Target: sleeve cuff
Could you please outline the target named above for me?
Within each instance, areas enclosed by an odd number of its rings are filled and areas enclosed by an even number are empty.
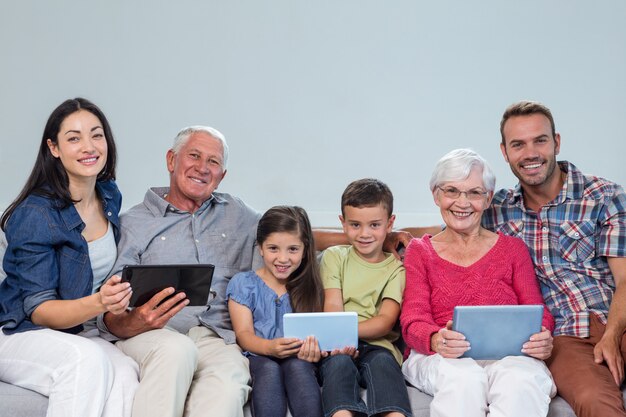
[[[47,290],[25,297],[24,302],[24,312],[28,318],[30,318],[35,309],[41,304],[46,301],[59,299],[58,298],[57,292],[53,289]]]
[[[96,325],[99,331],[99,332],[101,338],[110,342],[114,342],[120,340],[120,338],[119,338],[110,332],[104,321],[104,314],[107,314],[105,313],[98,315],[96,319]]]

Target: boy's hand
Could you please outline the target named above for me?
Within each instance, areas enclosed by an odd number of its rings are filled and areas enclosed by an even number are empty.
[[[270,341],[269,355],[279,358],[285,358],[294,355],[298,354],[303,342],[296,338],[277,338]]]
[[[357,359],[359,352],[356,347],[345,347],[341,349],[336,349],[331,352],[330,353],[331,356],[342,354],[344,354],[352,357],[352,359]]]
[[[328,352],[324,352],[320,351],[319,346],[317,339],[313,336],[308,336],[304,341],[298,352],[297,357],[302,360],[313,363],[318,362],[323,357],[328,356]]]

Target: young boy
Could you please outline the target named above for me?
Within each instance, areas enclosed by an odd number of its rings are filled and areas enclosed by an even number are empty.
[[[324,311],[355,311],[359,317],[358,335],[359,339],[358,351],[347,348],[339,352],[335,352],[322,361],[321,368],[323,408],[326,417],[352,416],[357,413],[398,417],[403,416],[412,416],[409,399],[400,366],[402,359],[401,352],[391,343],[399,337],[392,329],[398,320],[405,281],[405,269],[393,255],[383,252],[383,243],[394,223],[392,192],[383,182],[373,179],[360,179],[349,184],[342,196],[342,213],[340,220],[350,245],[331,247],[325,251],[321,263],[322,278],[325,290]],[[367,406],[360,398],[360,386],[367,388]]]

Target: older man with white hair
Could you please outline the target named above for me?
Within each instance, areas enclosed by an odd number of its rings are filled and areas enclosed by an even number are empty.
[[[119,274],[124,265],[202,263],[215,265],[211,294],[207,306],[191,307],[182,292],[160,304],[173,290],[164,289],[145,304],[118,316],[106,314],[99,323],[102,331],[106,331],[122,351],[136,360],[141,369],[140,385],[133,404],[133,417],[176,416],[243,416],[243,408],[250,390],[247,359],[236,344],[224,297],[228,281],[236,272],[252,269],[255,257],[254,242],[259,214],[236,197],[215,191],[227,172],[228,147],[223,135],[215,129],[203,126],[193,126],[180,131],[165,158],[170,176],[169,187],[148,189],[143,202],[121,216],[122,235],[118,248],[118,258],[112,272]]]

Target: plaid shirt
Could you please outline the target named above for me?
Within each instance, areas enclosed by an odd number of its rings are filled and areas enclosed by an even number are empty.
[[[589,314],[594,312],[605,325],[615,286],[615,282],[605,257],[626,257],[626,196],[621,186],[601,178],[582,174],[573,164],[563,161],[558,164],[562,171],[567,173],[567,179],[557,197],[546,205],[537,213],[525,207],[520,184],[513,190],[500,190],[494,197],[491,207],[484,212],[482,221],[486,228],[522,238],[528,246],[545,301],[555,319],[554,335],[565,335],[581,337],[589,337]]]

